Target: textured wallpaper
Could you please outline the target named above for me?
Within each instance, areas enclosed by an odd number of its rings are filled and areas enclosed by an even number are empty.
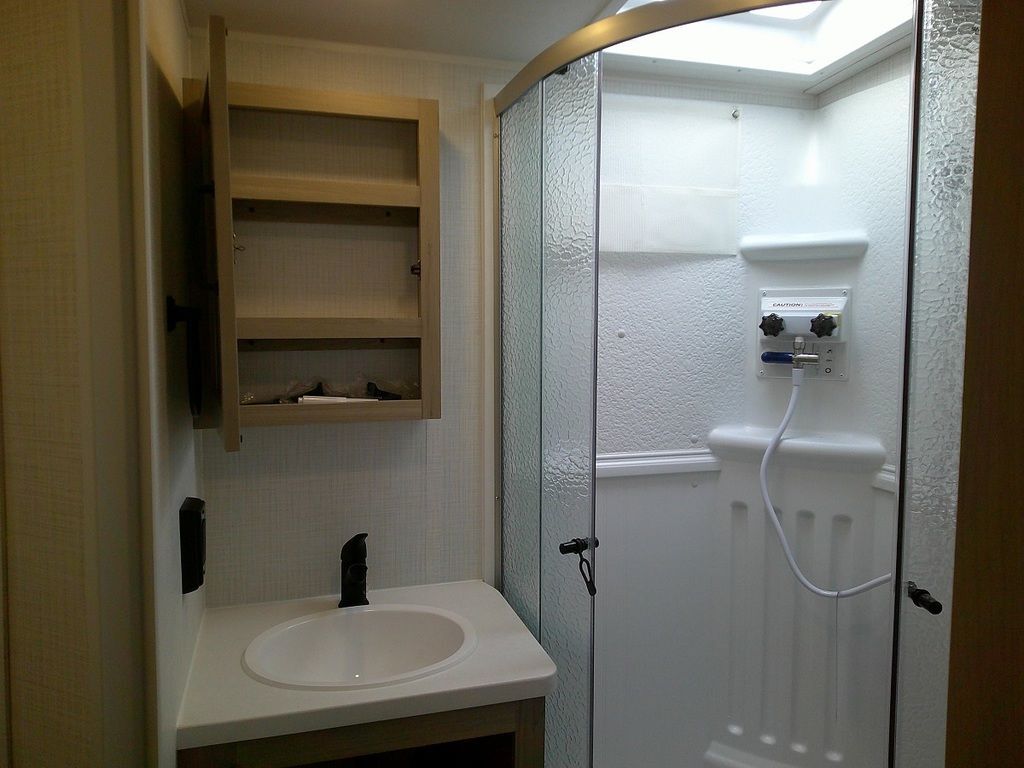
[[[4,5],[0,111],[0,387],[3,391],[2,439],[6,637],[4,671],[11,701],[0,707],[13,738],[0,746],[2,763],[43,767],[72,765],[137,766],[144,762],[142,571],[137,464],[135,314],[132,292],[131,202],[126,4],[48,0]]]
[[[85,554],[81,543],[90,531],[84,467],[88,459],[89,426],[83,413],[88,367],[79,352],[83,296],[78,276],[82,258],[76,246],[78,206],[76,168],[73,66],[79,64],[73,4],[53,1],[5,6],[3,75],[0,83],[5,103],[0,115],[0,334],[3,410],[6,588],[9,691],[17,705],[10,710],[10,728],[20,736],[12,745],[12,759],[46,767],[66,764],[74,753],[86,763],[99,764],[102,748],[92,676],[96,671],[96,636],[82,631],[88,624]],[[56,596],[61,596],[60,610],[53,610]]]
[[[441,207],[443,419],[439,421],[246,429],[241,452],[225,454],[213,432],[203,433],[201,462],[208,518],[207,603],[213,606],[326,594],[339,589],[341,545],[354,533],[369,531],[369,588],[481,577],[482,407],[480,176],[481,83],[504,83],[515,71],[435,57],[235,34],[228,39],[228,78],[248,82],[433,98],[440,101],[442,203]],[[205,37],[193,37],[193,73],[205,73]]]

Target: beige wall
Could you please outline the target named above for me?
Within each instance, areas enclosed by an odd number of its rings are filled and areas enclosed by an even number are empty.
[[[182,80],[188,69],[188,37],[183,10],[178,0],[146,0],[140,2],[139,37],[145,44],[139,47],[135,88],[135,143],[137,271],[136,280],[139,333],[139,375],[144,549],[147,562],[147,643],[149,758],[151,764],[169,768],[175,764],[176,722],[204,605],[204,589],[185,596],[181,594],[178,510],[185,496],[201,496],[196,461],[196,445],[187,396],[185,328],[167,334],[164,324],[164,297],[172,294],[181,305],[189,303],[186,275],[183,173]]]
[[[3,2],[0,132],[0,374],[2,381],[12,762],[17,766],[139,766],[143,757],[141,603],[137,479],[128,130],[127,21],[122,3],[43,0],[31,3]]]

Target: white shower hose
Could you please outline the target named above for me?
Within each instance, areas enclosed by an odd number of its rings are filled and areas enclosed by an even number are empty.
[[[767,446],[760,467],[760,487],[763,500],[768,514],[791,570],[801,585],[814,594],[829,598],[849,598],[868,591],[891,581],[891,573],[880,576],[854,587],[838,590],[828,590],[818,587],[805,576],[796,561],[771,499],[768,488],[768,469],[772,458],[795,413],[799,399],[804,370],[794,367],[792,373],[792,393],[785,416]]]

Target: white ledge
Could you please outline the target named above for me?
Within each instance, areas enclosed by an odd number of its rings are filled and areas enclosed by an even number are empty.
[[[776,453],[775,462],[785,465],[799,465],[803,468],[850,472],[877,471],[882,468],[886,457],[886,452],[883,444],[871,436],[839,433],[818,434],[804,433],[795,430],[786,433]],[[736,425],[715,428],[709,435],[708,443],[715,455],[724,460],[751,462],[759,462],[775,430],[771,428]]]
[[[873,487],[881,491],[895,494],[898,488],[897,467],[891,464],[885,464],[882,468],[876,475],[873,481]]]
[[[780,261],[860,258],[865,254],[869,243],[867,235],[860,231],[846,231],[825,233],[782,235],[759,235],[742,237],[739,244],[739,253],[749,261]]]
[[[691,450],[605,454],[598,455],[596,463],[596,477],[600,479],[657,475],[707,473],[720,472],[722,461],[708,449]],[[898,484],[896,466],[886,463],[876,472],[871,485],[878,490],[889,493],[896,493]],[[762,452],[754,457],[759,461],[763,453],[763,447]]]
[[[719,471],[722,463],[707,448],[698,450],[636,453],[602,454],[597,457],[596,466],[596,476],[600,478],[668,474],[681,474]]]

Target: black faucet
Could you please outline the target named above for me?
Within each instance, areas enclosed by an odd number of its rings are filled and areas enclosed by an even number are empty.
[[[369,604],[366,594],[366,575],[367,571],[366,560],[367,554],[366,543],[367,533],[360,533],[350,539],[343,547],[341,552],[342,570],[341,599],[338,607],[360,606]]]

